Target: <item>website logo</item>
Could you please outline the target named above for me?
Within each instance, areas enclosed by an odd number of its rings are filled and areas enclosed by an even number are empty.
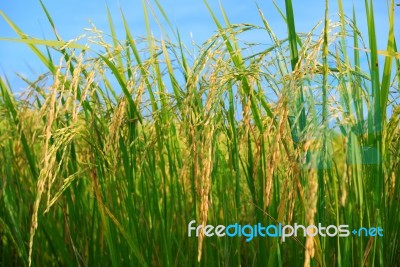
[[[316,225],[312,225],[306,226],[295,223],[294,225],[284,225],[281,223],[277,224],[263,225],[259,223],[255,225],[242,225],[238,223],[227,225],[229,226],[221,225],[214,226],[212,225],[199,225],[195,226],[196,221],[192,220],[188,225],[188,235],[190,238],[194,234],[197,238],[202,231],[206,237],[216,236],[221,237],[227,236],[229,237],[242,236],[246,237],[246,242],[250,242],[256,237],[280,237],[284,243],[288,237],[307,236],[313,237],[318,235],[324,237],[326,236],[331,237],[339,236],[340,237],[347,237],[351,235],[356,236],[383,236],[383,229],[379,227],[366,228],[362,227],[357,229],[350,230],[349,225],[344,225],[334,226],[336,225],[322,226],[320,222]]]

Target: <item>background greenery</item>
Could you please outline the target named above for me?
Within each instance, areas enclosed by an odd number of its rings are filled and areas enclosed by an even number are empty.
[[[287,38],[278,39],[260,9],[261,25],[231,24],[222,7],[223,21],[218,20],[213,9],[208,9],[219,31],[193,50],[185,48],[158,1],[151,6],[143,0],[147,37],[133,37],[122,11],[126,39],[117,39],[112,17],[108,14],[110,36],[93,27],[87,39],[64,41],[58,35],[51,16],[43,5],[43,11],[55,33],[53,40],[28,38],[1,10],[1,15],[21,38],[10,40],[27,44],[49,70],[35,80],[25,79],[28,89],[16,97],[6,77],[0,80],[0,189],[0,265],[5,266],[24,265],[43,266],[336,266],[400,266],[399,232],[400,228],[400,150],[399,103],[400,59],[395,40],[394,1],[388,1],[389,24],[386,50],[377,50],[373,0],[366,0],[364,14],[368,28],[368,35],[363,37],[357,27],[356,12],[344,14],[341,0],[337,20],[331,18],[326,0],[326,11],[318,25],[308,33],[298,33],[291,0],[286,0],[282,9],[276,6],[288,28]],[[187,237],[187,224],[194,219],[200,224],[276,224],[348,224],[351,228],[380,226],[384,229],[384,237],[297,237],[282,243],[278,238],[257,238],[246,244],[245,238]],[[149,7],[157,9],[173,34],[158,40],[151,35]],[[264,35],[269,40],[267,45],[247,43],[241,39],[242,34],[249,31]]]

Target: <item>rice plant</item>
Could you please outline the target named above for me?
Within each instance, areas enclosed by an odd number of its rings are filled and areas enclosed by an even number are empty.
[[[287,27],[287,37],[281,38],[276,35],[263,11],[259,9],[261,25],[231,24],[224,9],[214,10],[204,1],[218,30],[210,35],[208,40],[192,49],[187,48],[175,30],[159,39],[152,36],[150,27],[151,12],[157,8],[168,28],[174,29],[161,5],[156,1],[142,1],[147,37],[134,36],[121,10],[124,29],[116,29],[108,11],[109,29],[100,30],[93,26],[86,36],[64,41],[57,32],[51,15],[40,0],[43,12],[54,31],[54,39],[37,39],[29,37],[0,10],[0,15],[18,35],[18,40],[1,36],[0,41],[24,42],[47,68],[47,72],[33,80],[21,76],[27,86],[23,94],[17,96],[6,77],[0,78],[0,203],[0,265],[5,266],[343,266],[400,266],[400,130],[399,81],[400,59],[395,38],[395,2],[388,1],[387,49],[378,49],[372,0],[365,0],[365,15],[368,31],[366,36],[359,31],[360,20],[355,13],[344,14],[342,1],[338,0],[339,14],[331,15],[328,0],[320,21],[309,33],[296,32],[296,13],[290,0],[275,5]],[[188,225],[193,219],[197,225],[261,224],[268,225],[349,225],[352,229],[379,227],[383,229],[383,236],[299,236],[290,238],[256,237],[248,243],[245,236],[228,237],[206,236],[203,228],[197,237],[188,235]],[[265,36],[267,45],[253,44],[241,38],[248,31]],[[125,32],[124,40],[117,39],[117,31]],[[222,13],[223,21],[218,21],[216,12]]]

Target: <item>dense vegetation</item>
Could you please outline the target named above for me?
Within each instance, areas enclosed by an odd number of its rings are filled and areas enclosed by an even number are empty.
[[[219,30],[192,53],[180,41],[178,32],[157,41],[150,33],[148,6],[143,4],[148,34],[145,38],[133,37],[123,14],[126,38],[119,41],[109,12],[110,37],[93,27],[88,39],[65,41],[57,34],[50,13],[42,6],[55,34],[54,41],[29,38],[0,10],[1,15],[21,38],[16,41],[26,43],[49,70],[33,81],[23,77],[28,86],[22,95],[16,96],[6,78],[0,80],[0,266],[140,266],[400,266],[400,154],[399,99],[400,63],[394,35],[394,2],[389,0],[387,50],[378,50],[374,22],[373,0],[365,0],[365,19],[368,25],[368,35],[363,37],[358,29],[355,13],[345,15],[340,0],[338,21],[332,20],[326,3],[326,13],[321,15],[322,22],[308,33],[297,33],[291,0],[286,0],[282,10],[277,6],[288,29],[288,36],[282,40],[276,36],[260,9],[261,25],[231,25],[223,10],[224,26],[208,8]],[[277,238],[256,238],[247,244],[244,237],[188,237],[187,224],[194,219],[200,224],[277,224],[347,224],[351,227],[383,227],[385,237],[297,237],[282,242]],[[265,35],[268,45],[251,44],[241,40],[241,33],[249,31]]]

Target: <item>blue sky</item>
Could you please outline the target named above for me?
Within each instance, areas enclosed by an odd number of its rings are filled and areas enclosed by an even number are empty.
[[[79,1],[75,0],[64,1],[60,0],[43,0],[51,15],[61,36],[65,40],[72,39],[85,33],[84,28],[90,27],[89,20],[93,22],[97,28],[109,33],[106,12],[106,2],[111,11],[116,28],[119,29],[120,36],[123,37],[123,27],[118,8],[122,8],[130,25],[133,36],[145,36],[145,31],[142,4],[140,0],[110,0],[106,1],[90,0]],[[178,28],[185,43],[191,44],[191,35],[196,43],[201,43],[211,36],[216,29],[215,25],[203,2],[199,0],[159,0],[165,10],[172,24]],[[0,4],[0,9],[28,35],[39,38],[55,39],[38,0],[2,0]],[[45,69],[25,45],[0,41],[0,75],[6,75],[12,84],[22,90],[23,84],[15,74],[17,72],[30,77],[43,73]],[[258,1],[222,0],[220,1],[232,23],[248,23],[262,25],[256,6],[257,3],[277,35],[282,37],[286,35],[286,27],[282,19],[270,0]],[[296,31],[301,32],[308,32],[324,15],[324,1],[318,0],[293,0],[296,23]],[[387,12],[386,1],[380,0],[374,2],[379,44],[379,49],[385,49],[387,37]],[[362,31],[366,33],[364,1],[360,0],[354,0],[354,5],[359,19],[358,23]],[[0,37],[18,37],[1,17],[0,16]],[[246,36],[246,41],[261,42],[268,42],[263,35],[254,33]],[[330,4],[331,19],[337,19],[337,11],[336,0]],[[220,17],[221,14],[218,1],[208,0],[211,6]],[[344,4],[347,14],[351,14],[353,1],[344,0]],[[279,6],[284,10],[284,0],[276,0]],[[155,35],[157,35],[157,25],[153,23],[152,28]],[[396,18],[398,21],[400,7],[396,11]]]

